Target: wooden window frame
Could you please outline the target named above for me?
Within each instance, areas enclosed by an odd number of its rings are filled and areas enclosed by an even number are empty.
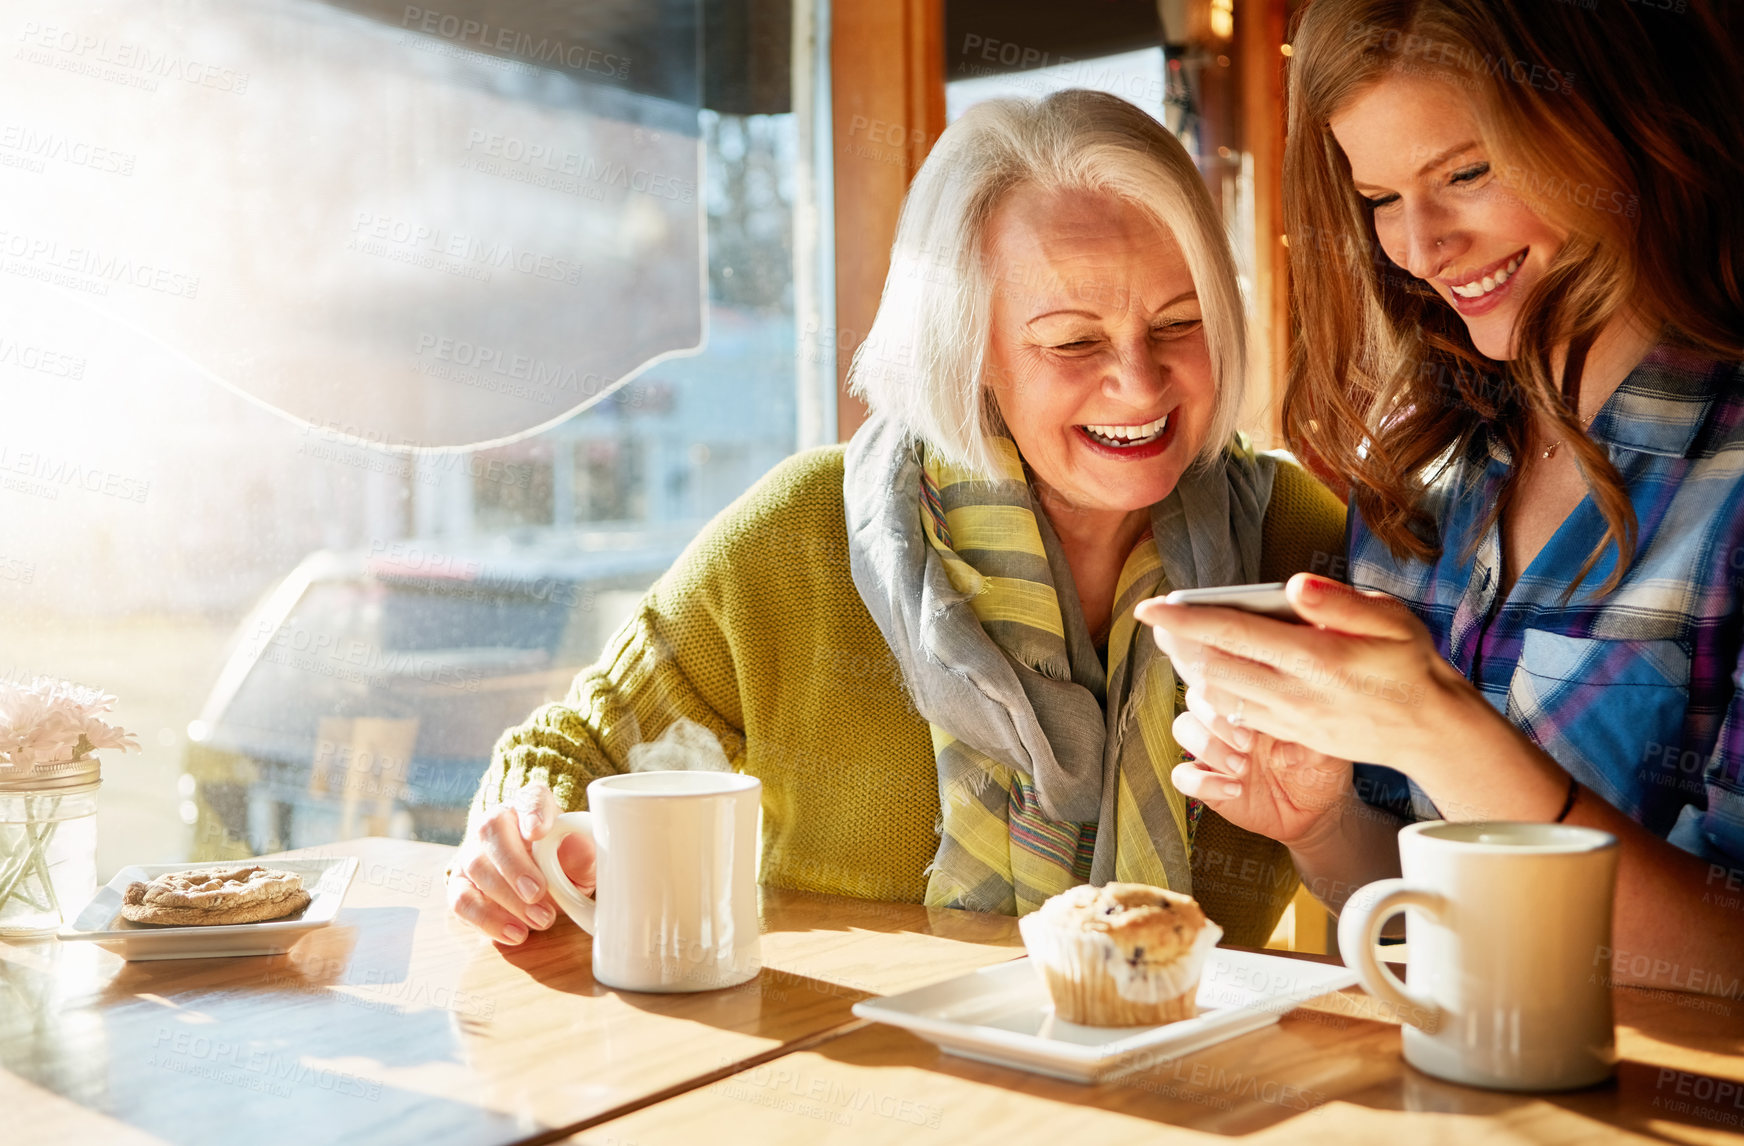
[[[943,0],[831,0],[831,93],[834,170],[837,366],[837,434],[845,442],[866,418],[865,405],[847,393],[846,380],[853,350],[869,331],[889,268],[889,256],[903,194],[945,125]]]

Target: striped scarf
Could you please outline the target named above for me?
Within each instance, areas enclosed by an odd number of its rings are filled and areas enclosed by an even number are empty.
[[[1058,681],[1072,680],[1064,620],[1018,450],[1009,439],[998,439],[998,480],[989,481],[951,465],[922,446],[921,521],[927,540],[940,559],[952,586],[965,596],[986,634],[1018,664]],[[1180,692],[1171,665],[1131,614],[1136,603],[1165,591],[1162,561],[1149,531],[1128,557],[1117,582],[1107,654],[1107,712],[1118,788],[1102,829],[1113,833],[1113,878],[1189,891],[1186,859],[1198,808],[1175,789],[1168,774],[1183,757],[1170,731]],[[931,727],[941,786],[941,846],[930,871],[925,904],[1024,915],[1052,896],[1088,880],[1098,843],[1098,823],[1052,821],[1044,815],[1033,777],[998,761],[934,723]]]

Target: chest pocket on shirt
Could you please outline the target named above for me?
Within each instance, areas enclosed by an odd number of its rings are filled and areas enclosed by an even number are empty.
[[[1574,776],[1620,810],[1639,818],[1647,801],[1655,802],[1655,762],[1681,741],[1688,700],[1689,654],[1676,640],[1612,640],[1567,636],[1528,628],[1509,688],[1506,714]]]

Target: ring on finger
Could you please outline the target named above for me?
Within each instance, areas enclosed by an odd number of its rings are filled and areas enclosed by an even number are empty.
[[[1239,728],[1244,727],[1245,717],[1245,698],[1238,698],[1237,704],[1233,713],[1228,716],[1227,720],[1232,727]]]

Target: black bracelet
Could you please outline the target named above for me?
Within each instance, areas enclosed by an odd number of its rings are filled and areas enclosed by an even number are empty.
[[[1563,823],[1574,807],[1578,795],[1579,785],[1575,777],[1570,776],[1567,794],[1561,810],[1552,822]]]

